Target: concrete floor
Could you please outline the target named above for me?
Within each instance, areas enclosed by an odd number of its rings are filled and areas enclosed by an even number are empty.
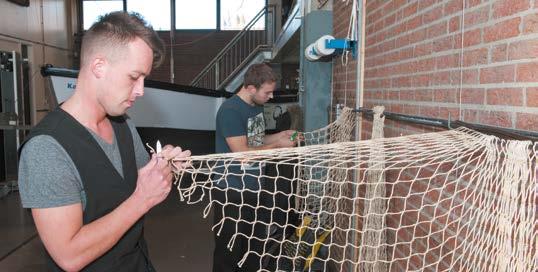
[[[157,271],[195,271],[200,272],[211,271],[212,262],[213,236],[211,231],[212,215],[210,214],[206,219],[202,218],[206,202],[190,205],[180,202],[177,191],[173,190],[167,199],[151,211],[146,218],[145,236],[148,243],[151,259]],[[44,248],[36,232],[30,213],[20,207],[19,193],[13,192],[0,199],[0,272],[22,272],[45,271]]]

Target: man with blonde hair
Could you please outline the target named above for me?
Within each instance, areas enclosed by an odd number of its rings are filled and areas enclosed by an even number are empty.
[[[47,115],[31,132],[20,149],[19,180],[22,207],[30,208],[40,237],[47,251],[49,271],[154,271],[143,235],[143,217],[150,209],[164,200],[171,190],[172,175],[169,160],[173,158],[181,160],[190,155],[190,151],[183,151],[178,147],[167,146],[158,154],[154,154],[150,159],[132,122],[126,114],[137,98],[144,94],[144,80],[150,73],[152,67],[162,61],[164,48],[162,42],[150,26],[139,15],[122,12],[114,12],[104,16],[84,34],[81,53],[81,65],[75,92],[67,101]],[[184,167],[183,163],[177,163],[178,168]]]

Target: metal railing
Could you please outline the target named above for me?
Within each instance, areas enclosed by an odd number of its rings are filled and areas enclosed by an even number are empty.
[[[191,82],[190,85],[209,89],[222,89],[224,84],[230,80],[247,62],[261,50],[271,48],[275,37],[275,6],[269,5],[260,10],[256,15],[217,55]],[[254,26],[265,18],[265,29],[261,30],[254,29]]]

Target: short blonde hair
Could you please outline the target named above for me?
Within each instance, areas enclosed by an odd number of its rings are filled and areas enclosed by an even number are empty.
[[[103,47],[116,48],[126,45],[137,37],[141,39],[153,50],[153,67],[157,67],[163,62],[165,54],[164,44],[150,25],[137,13],[129,13],[121,11],[117,11],[104,15],[95,23],[89,29],[84,35],[82,40],[81,57],[81,67],[85,64],[87,58],[95,48],[105,48]],[[122,50],[118,49],[120,53]]]

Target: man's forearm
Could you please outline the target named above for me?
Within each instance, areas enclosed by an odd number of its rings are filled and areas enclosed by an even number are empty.
[[[266,150],[271,149],[278,148],[277,142],[272,142],[274,143],[265,144],[260,146],[252,147],[248,147],[248,151]]]
[[[281,135],[278,133],[274,133],[276,134],[270,134],[265,136],[264,139],[264,144],[266,145],[274,143],[278,141],[278,140]]]
[[[77,233],[71,238],[66,247],[62,250],[63,254],[55,261],[59,264],[66,270],[72,270],[76,271],[80,270],[110,250],[131,227],[146,213],[148,209],[138,204],[137,197],[133,195],[126,200],[118,207],[108,214],[86,225],[83,225]]]

